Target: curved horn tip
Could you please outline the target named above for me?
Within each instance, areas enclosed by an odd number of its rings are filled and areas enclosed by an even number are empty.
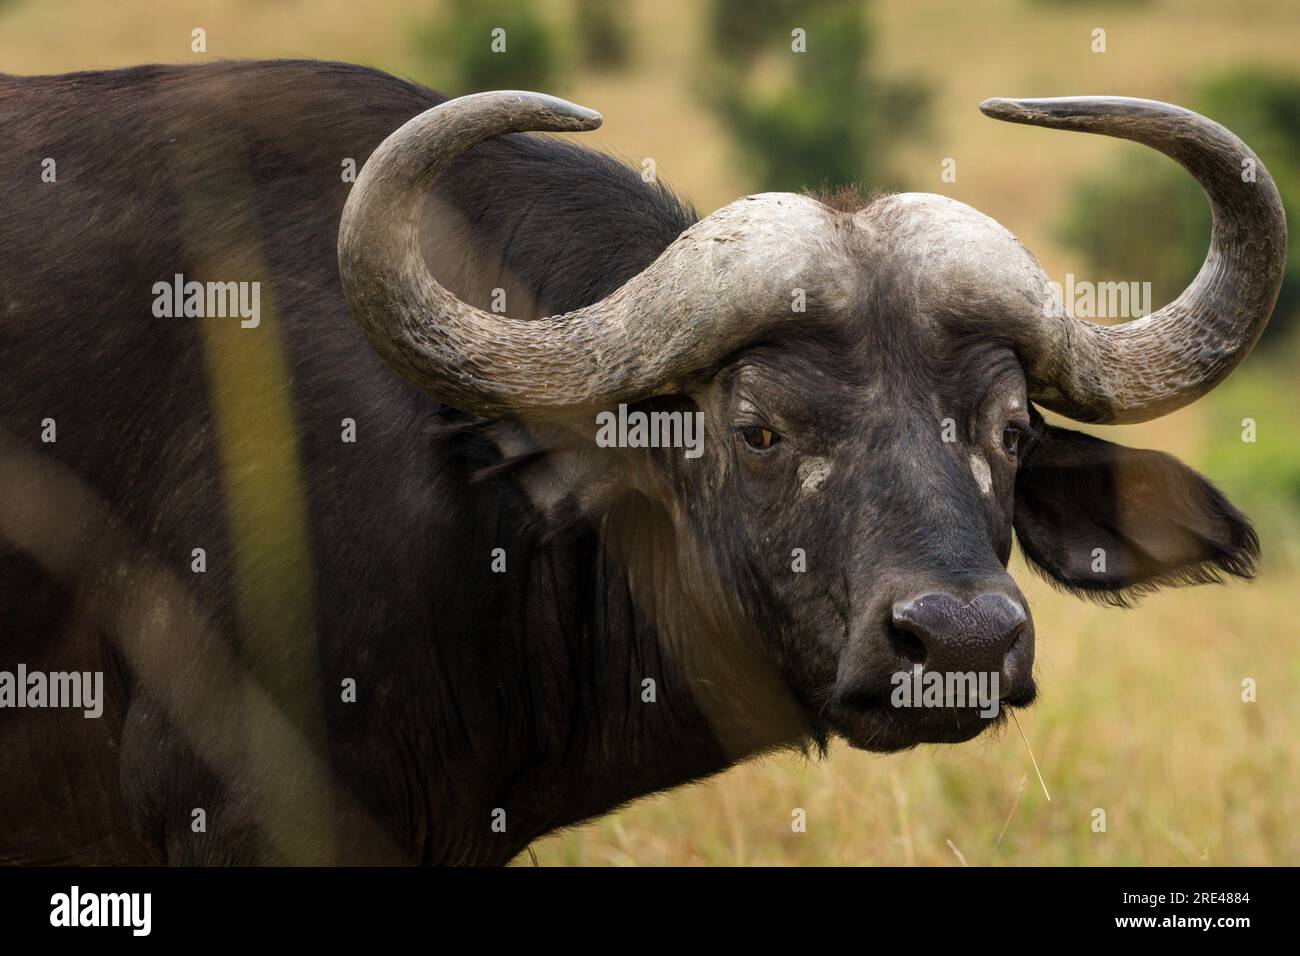
[[[1243,188],[1238,163],[1252,152],[1235,134],[1209,119],[1183,107],[1152,100],[1113,96],[1077,96],[1017,100],[996,98],[983,101],[980,111],[1002,121],[1112,136],[1146,145],[1179,162],[1199,183],[1209,199],[1213,224],[1209,250],[1195,279],[1175,301],[1137,322],[1111,327],[1065,320],[1055,337],[1041,337],[1036,358],[1051,380],[1037,379],[1030,387],[1044,387],[1036,401],[1076,420],[1115,424],[1145,421],[1181,408],[1217,386],[1251,350],[1270,318],[1285,271],[1286,219],[1275,184],[1261,163],[1249,188]],[[1067,342],[1066,355],[1048,355],[1041,350]],[[1130,350],[1134,355],[1126,360],[1117,359]]]
[[[979,108],[982,113],[988,117],[1006,121],[1018,121],[1035,112],[1034,107],[1052,101],[1041,99],[1020,99],[996,97],[987,99],[980,103]]]
[[[529,91],[511,90],[504,90],[486,94],[494,97],[513,96],[546,112],[556,125],[556,131],[589,131],[600,127],[604,121],[600,112],[552,95]]]
[[[995,97],[986,99],[979,104],[979,108],[981,112],[988,116],[997,118],[1004,114],[1015,101],[1007,98]]]

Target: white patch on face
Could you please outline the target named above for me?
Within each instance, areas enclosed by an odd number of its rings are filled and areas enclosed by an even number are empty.
[[[831,470],[830,462],[826,458],[815,457],[802,460],[798,467],[798,474],[803,492],[814,492],[818,490],[829,475]]]
[[[992,479],[990,467],[982,456],[973,454],[970,458],[970,468],[981,493],[989,496],[992,486]]]

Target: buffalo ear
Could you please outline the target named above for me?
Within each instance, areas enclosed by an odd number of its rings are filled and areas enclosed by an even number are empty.
[[[1110,604],[1127,605],[1137,596],[1160,587],[1219,582],[1224,574],[1247,578],[1254,576],[1259,550],[1258,539],[1248,520],[1206,479],[1168,454],[1126,447],[1070,430],[1048,426],[1040,419],[1016,477],[1013,525],[1022,550],[1033,568],[1066,589]]]

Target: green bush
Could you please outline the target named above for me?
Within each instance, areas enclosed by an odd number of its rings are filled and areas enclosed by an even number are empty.
[[[1265,354],[1254,357],[1215,391],[1208,404],[1207,434],[1209,439],[1204,458],[1205,469],[1232,499],[1263,522],[1288,514],[1293,522],[1300,511],[1300,445],[1295,436],[1300,433],[1300,380],[1295,373],[1300,366],[1300,329],[1295,329]],[[1254,442],[1243,441],[1244,419],[1254,422]]]
[[[584,64],[595,70],[611,70],[624,67],[630,58],[631,40],[622,18],[631,14],[627,0],[577,0],[575,7],[575,31]]]
[[[416,34],[421,55],[429,60],[429,73],[435,85],[452,96],[491,89],[527,89],[549,92],[554,90],[560,78],[558,50],[551,30],[529,0],[451,0],[443,18],[439,23]],[[504,51],[493,50],[493,30],[504,29]]]
[[[928,92],[918,83],[883,80],[870,69],[871,36],[863,5],[826,0],[715,0],[709,25],[715,65],[708,78],[709,96],[763,190],[794,190],[808,185],[834,187],[858,183],[880,186],[889,178],[885,165],[886,150],[901,137],[921,128],[928,105]],[[776,57],[789,71],[787,82],[774,88],[763,82]],[[806,52],[792,51],[792,30],[805,30]]]

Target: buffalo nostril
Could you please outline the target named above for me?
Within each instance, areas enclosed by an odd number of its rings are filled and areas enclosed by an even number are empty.
[[[1003,593],[983,593],[968,603],[951,594],[940,592],[925,594],[893,606],[890,638],[895,650],[912,663],[920,662],[933,669],[944,671],[1002,671],[1008,662],[1008,658],[1028,623],[1028,616],[1021,604]],[[922,657],[917,659],[918,645]]]
[[[942,652],[943,632],[951,620],[953,605],[958,600],[947,594],[925,594],[906,602],[894,604],[892,610],[892,626],[889,630],[891,642],[912,663],[924,663],[933,653]]]
[[[896,623],[892,623],[885,628],[891,647],[900,658],[911,664],[925,664],[928,655],[927,648],[921,639],[910,630]]]

